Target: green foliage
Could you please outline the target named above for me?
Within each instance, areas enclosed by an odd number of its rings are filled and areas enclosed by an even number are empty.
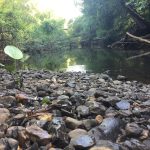
[[[77,35],[81,36],[84,39],[88,39],[90,40],[97,37],[104,37],[108,43],[109,44],[117,40],[118,39],[134,26],[134,23],[131,17],[121,3],[122,0],[82,0],[82,8],[83,16],[70,23],[70,34],[75,35],[79,34]],[[148,0],[126,0],[126,4],[130,4],[134,9],[144,17],[150,19],[150,1]]]
[[[42,104],[49,104],[50,102],[49,98],[48,97],[44,97],[42,100]]]
[[[150,20],[150,1],[148,0],[127,0],[127,4],[129,4],[135,8],[138,13],[139,13],[146,18]]]

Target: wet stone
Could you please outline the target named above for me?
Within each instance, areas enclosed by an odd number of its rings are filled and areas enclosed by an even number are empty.
[[[0,123],[4,123],[9,119],[10,115],[10,113],[8,109],[4,108],[0,108]]]
[[[0,96],[0,104],[3,104],[5,108],[6,107],[15,106],[17,103],[16,98],[12,96]]]
[[[120,102],[116,103],[117,108],[123,110],[131,109],[130,108],[130,103],[129,102],[125,100],[121,100]]]
[[[5,83],[13,80],[7,72],[0,69],[0,90],[0,150],[15,150],[19,149],[32,150],[58,150],[62,149],[67,150],[123,150],[150,150],[150,118],[149,120],[150,110],[149,108],[150,104],[150,86],[136,81],[125,81],[124,77],[120,77],[114,81],[106,74],[102,74],[88,73],[84,74],[80,73],[71,73],[43,71],[44,70],[37,71],[33,70],[23,71],[24,83],[24,87],[21,89],[16,89],[16,87],[7,88]],[[18,92],[19,96],[17,97]]]
[[[17,150],[19,144],[17,140],[10,138],[1,138],[0,141],[0,150]]]
[[[86,135],[88,135],[88,132],[86,130],[80,129],[76,129],[71,131],[68,133],[68,134],[70,138],[75,138],[79,136]]]
[[[117,80],[124,81],[127,79],[125,76],[119,75],[117,76]]]
[[[75,81],[69,81],[71,82],[67,82],[66,85],[67,86],[73,88],[75,88],[76,84]]]
[[[90,112],[88,107],[83,105],[81,105],[76,108],[78,109],[76,109],[79,116],[82,115],[80,116],[85,116],[89,115]]]
[[[92,147],[94,145],[94,141],[93,140],[90,136],[86,135],[82,135],[71,139],[70,143],[76,148],[79,149],[83,149]]]
[[[51,140],[52,136],[49,134],[48,133],[48,132],[42,129],[35,125],[31,125],[33,126],[26,127],[26,131],[28,134],[30,138],[33,142],[36,141],[41,145],[45,145],[49,143]]]
[[[67,127],[71,129],[75,129],[82,125],[82,121],[80,121],[76,119],[69,117],[67,117],[65,121]]]
[[[69,96],[63,95],[60,96],[56,99],[61,100],[68,100],[69,98]]]
[[[150,150],[148,149],[147,149],[146,145],[138,140],[136,139],[131,139],[129,140],[131,141],[127,140],[122,144],[129,149],[130,150],[130,149],[133,150]]]
[[[90,150],[120,150],[119,145],[110,141],[106,140],[99,140],[96,145],[97,146],[92,147]]]
[[[20,146],[25,146],[26,141],[28,140],[28,136],[27,135],[24,127],[20,126],[13,126],[9,128],[8,127],[6,134],[7,137],[13,138],[17,140],[18,140]]]
[[[125,128],[126,132],[128,136],[138,136],[142,133],[143,129],[138,126],[138,124],[134,123],[128,123]]]
[[[150,106],[150,100],[148,100],[144,102],[141,104],[145,106]]]
[[[116,141],[117,138],[119,133],[120,133],[120,129],[122,126],[122,121],[120,119],[114,118],[108,118],[104,119],[102,123],[98,126],[94,128],[93,128],[88,132],[91,137],[97,142],[100,140],[107,140]]]
[[[94,119],[86,119],[82,121],[83,125],[85,128],[85,129],[89,131],[89,130],[98,125],[98,122]]]
[[[63,117],[54,117],[52,121],[51,122],[47,122],[47,124],[45,124],[44,129],[46,129],[52,136],[52,143],[58,146],[58,148],[63,148],[69,144],[68,140],[69,142],[69,138],[67,133],[66,133],[67,131],[65,123],[62,118]]]

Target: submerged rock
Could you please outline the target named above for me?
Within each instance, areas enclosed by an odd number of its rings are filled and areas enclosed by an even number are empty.
[[[117,108],[123,110],[131,109],[130,108],[130,103],[129,102],[125,100],[121,100],[120,102],[116,103]]]

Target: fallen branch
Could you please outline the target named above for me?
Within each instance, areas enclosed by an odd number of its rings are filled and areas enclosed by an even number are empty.
[[[142,53],[144,54],[137,55],[127,58],[127,60],[130,60],[141,57],[148,55],[150,55],[150,52],[145,52],[147,53]]]
[[[118,45],[131,44],[135,44],[137,42],[131,41],[126,41],[128,42],[122,41],[119,41],[115,42],[107,47],[113,48]]]
[[[150,40],[144,39],[145,38],[138,37],[129,33],[130,32],[125,33],[130,37],[135,39],[141,42],[144,42],[150,44]]]

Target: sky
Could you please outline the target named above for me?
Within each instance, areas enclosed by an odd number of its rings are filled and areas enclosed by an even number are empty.
[[[32,0],[34,4],[35,4],[37,8],[40,12],[51,11],[52,11],[54,16],[66,19],[67,20],[69,20],[77,17],[81,15],[80,9],[76,6],[75,5],[74,0]],[[77,0],[79,1],[81,0]]]

